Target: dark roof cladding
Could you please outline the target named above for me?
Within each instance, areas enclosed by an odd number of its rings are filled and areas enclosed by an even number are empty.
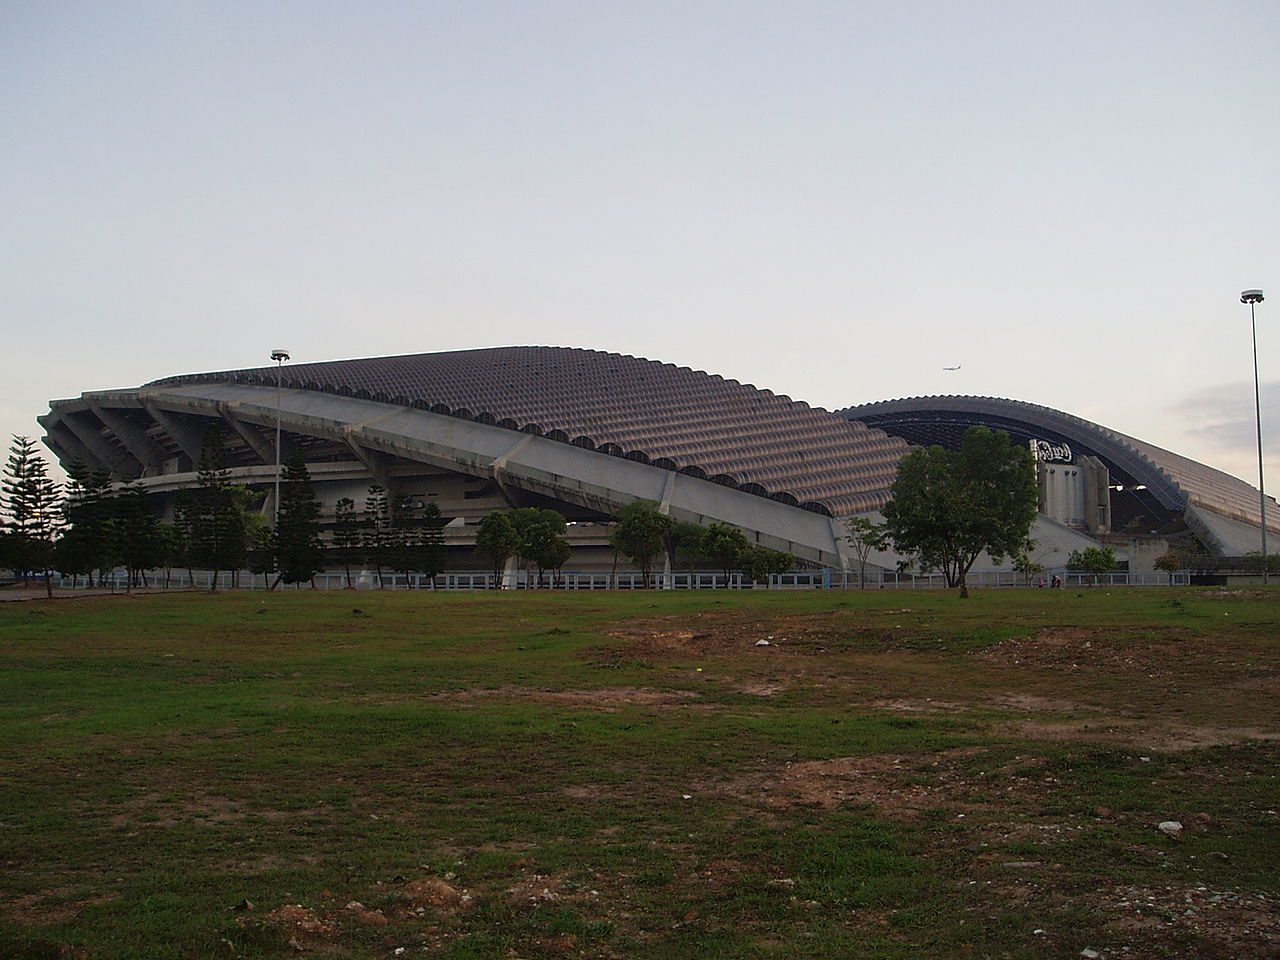
[[[1106,463],[1113,477],[1127,484],[1143,484],[1164,507],[1181,512],[1190,503],[1240,521],[1258,525],[1261,513],[1258,490],[1237,477],[1156,446],[1064,412],[1028,402],[978,396],[932,396],[888,400],[846,408],[838,414],[901,437],[913,444],[957,445],[966,427],[981,424],[1007,431],[1019,442],[1040,438],[1069,443],[1077,452],[1095,455]],[[1273,517],[1268,515],[1268,528],[1273,527]]]
[[[625,355],[573,348],[527,346],[482,349],[288,365],[280,372],[285,388],[338,394],[416,408],[534,434],[700,477],[821,513],[842,516],[882,507],[908,444],[877,429],[746,384],[691,369]],[[276,366],[163,378],[146,386],[212,382],[275,385]]]

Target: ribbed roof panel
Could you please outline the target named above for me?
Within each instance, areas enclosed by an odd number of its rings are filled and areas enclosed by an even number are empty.
[[[907,443],[882,431],[774,393],[703,372],[626,355],[571,348],[522,346],[287,365],[280,371],[283,387],[361,397],[425,409],[552,436],[617,454],[712,478],[732,478],[732,484],[759,494],[819,507],[836,516],[878,508],[885,500]],[[275,366],[167,377],[147,386],[211,382],[275,385],[277,373]]]

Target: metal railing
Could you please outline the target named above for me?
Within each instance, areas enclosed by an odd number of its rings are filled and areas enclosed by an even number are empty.
[[[351,588],[358,590],[429,590],[462,591],[498,589],[519,590],[646,590],[645,578],[639,573],[594,573],[570,572],[539,577],[523,572],[495,577],[490,573],[468,572],[445,573],[430,577],[418,574],[384,574],[362,571],[351,576]],[[767,581],[751,582],[739,574],[702,571],[652,575],[647,588],[683,590],[750,589],[790,590],[859,589],[931,590],[946,589],[945,579],[940,574],[913,574],[890,571],[869,571],[865,585],[861,583],[856,572],[827,569],[770,576]],[[274,575],[220,571],[215,580],[213,571],[148,571],[145,583],[135,582],[131,588],[157,590],[267,590]],[[1064,587],[1185,586],[1191,582],[1189,571],[1136,573],[1116,572],[1097,576],[1069,571],[1058,575]],[[99,588],[122,592],[129,588],[125,571],[118,570],[92,581],[86,576],[55,576],[55,586],[76,589]],[[971,588],[1033,588],[1042,582],[1038,579],[1029,582],[1024,575],[1010,572],[984,572],[972,574],[966,579]],[[310,583],[281,585],[278,589],[345,589],[348,583],[344,573],[321,573]]]

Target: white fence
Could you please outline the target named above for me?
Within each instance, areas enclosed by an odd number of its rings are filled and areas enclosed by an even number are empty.
[[[375,573],[363,571],[352,574],[351,585],[356,590],[432,590],[461,591],[494,589],[627,590],[645,589],[644,577],[637,573],[618,574],[567,572],[554,577],[549,573],[540,579],[524,573],[495,577],[491,574],[472,572],[448,573],[430,577],[423,575],[385,574],[379,579]],[[856,572],[830,570],[771,575],[766,582],[746,582],[740,574],[725,575],[718,572],[655,574],[650,581],[651,588],[684,590],[745,589],[797,590],[856,589],[862,586]],[[266,590],[274,575],[220,572],[215,585],[211,571],[148,571],[145,586],[149,589],[233,589]],[[1060,575],[1065,587],[1182,586],[1190,584],[1190,573],[1184,571],[1172,574],[1118,572],[1096,576],[1071,572]],[[947,588],[942,575],[913,575],[869,570],[865,589],[927,590]],[[1023,575],[1009,572],[972,573],[967,580],[971,588],[1035,587]],[[322,573],[309,584],[281,585],[280,589],[344,589],[348,582],[344,573]],[[99,586],[86,576],[63,577],[55,574],[55,584],[66,589]],[[125,571],[115,571],[105,577],[100,587],[122,591],[128,588]]]

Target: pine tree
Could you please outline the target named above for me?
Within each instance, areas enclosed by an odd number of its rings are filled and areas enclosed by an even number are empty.
[[[336,561],[344,566],[346,587],[352,589],[351,567],[353,563],[359,563],[361,554],[361,534],[359,518],[356,513],[355,503],[352,499],[344,497],[338,500],[335,505],[335,522],[332,543]]]
[[[368,493],[365,501],[362,522],[363,527],[361,540],[364,554],[373,566],[378,580],[379,588],[383,588],[383,568],[387,565],[389,548],[392,540],[391,533],[391,514],[388,496],[385,488],[375,483],[368,488]]]
[[[407,585],[413,573],[418,571],[419,548],[421,541],[421,518],[414,506],[412,501],[407,498],[401,498],[395,501],[391,517],[389,542],[387,546],[388,565],[396,571],[405,575]]]
[[[287,461],[282,478],[280,507],[274,538],[274,544],[278,573],[272,589],[282,582],[291,584],[312,581],[315,574],[324,569],[323,550],[319,534],[320,507],[302,453],[294,452]]]
[[[434,578],[446,568],[446,551],[443,532],[444,520],[436,503],[428,503],[423,510],[419,547],[418,569],[434,582]]]
[[[134,481],[123,485],[115,496],[113,526],[116,537],[116,551],[120,562],[125,566],[127,574],[127,589],[137,584],[147,587],[145,571],[153,568],[161,562],[161,549],[157,520],[150,509],[144,489]]]
[[[196,552],[194,545],[195,539],[196,519],[198,512],[197,498],[192,487],[184,487],[178,491],[175,501],[173,529],[172,560],[173,565],[185,568],[188,574],[188,588],[194,588],[194,571]]]
[[[48,597],[52,599],[51,563],[53,558],[55,538],[61,519],[61,498],[59,485],[49,478],[47,463],[36,452],[34,440],[15,434],[0,484],[0,492],[4,500],[11,567],[29,583],[30,571],[39,570],[43,572]]]
[[[95,570],[97,575],[97,586],[103,586],[107,572],[115,567],[120,560],[122,541],[117,515],[118,506],[109,471],[100,467],[91,471],[79,461],[69,464],[68,473],[70,478],[64,510],[65,521],[69,528],[58,544],[59,565],[64,573],[87,574],[92,586]]]
[[[194,493],[190,544],[193,564],[213,571],[211,587],[216,589],[219,570],[227,569],[235,574],[245,562],[247,553],[247,534],[244,519],[244,508],[253,495],[243,488],[238,489],[230,482],[230,472],[226,465],[222,434],[215,426],[205,433],[197,474],[197,486]]]

